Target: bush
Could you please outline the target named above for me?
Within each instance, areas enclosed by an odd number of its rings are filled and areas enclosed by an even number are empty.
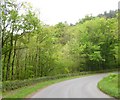
[[[120,74],[113,74],[115,73],[108,75],[110,76],[104,77],[100,82],[99,80],[98,87],[99,89],[105,93],[116,98],[119,98],[120,100],[120,96],[119,92],[120,94],[119,89],[118,82],[119,84],[118,75]]]
[[[2,84],[2,91],[5,92],[3,91],[8,91],[12,90],[26,86],[27,86],[41,82],[49,80],[53,80],[62,78],[66,77],[77,76],[82,75],[93,74],[98,73],[109,72],[110,70],[105,71],[107,70],[102,70],[100,71],[93,71],[85,72],[73,73],[65,74],[61,74],[54,76],[50,76],[42,77],[31,79],[22,80],[8,81],[4,81]]]

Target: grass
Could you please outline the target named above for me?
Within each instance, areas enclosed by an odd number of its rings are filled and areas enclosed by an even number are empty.
[[[62,82],[63,81],[72,79],[81,77],[90,75],[92,74],[87,74],[89,75],[76,76],[70,77],[60,78],[62,79],[51,80],[39,83],[35,84],[35,85],[23,87],[18,89],[6,92],[3,93],[3,96],[4,100],[6,99],[4,98],[10,98],[8,99],[13,98],[11,99],[15,98],[13,99],[16,100],[19,98],[23,99],[21,98],[28,98],[33,94],[40,90],[41,89],[45,88],[46,87],[55,83]]]
[[[118,88],[119,86],[118,87],[118,82],[120,82],[120,78],[118,81],[118,77],[120,74],[110,74],[110,75],[102,79],[98,84],[98,88],[105,93],[113,97],[118,98],[120,99],[120,89]]]

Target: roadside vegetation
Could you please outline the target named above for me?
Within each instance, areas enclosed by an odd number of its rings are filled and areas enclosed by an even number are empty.
[[[98,88],[105,93],[113,97],[118,98],[120,99],[120,93],[119,84],[117,83],[120,83],[120,79],[118,79],[118,77],[120,74],[110,74],[110,75],[102,79],[98,84]]]
[[[33,94],[42,89],[53,84],[64,81],[76,78],[85,77],[83,76],[95,75],[93,74],[86,74],[86,75],[72,76],[65,77],[58,79],[48,80],[41,82],[28,86],[24,86],[24,87],[9,91],[3,92],[3,94],[2,94],[4,99],[3,100],[7,99],[7,100],[11,98],[11,99],[14,98],[14,100],[18,100],[16,99],[20,98],[18,99],[22,98],[20,99],[26,98],[30,98]]]
[[[37,12],[33,11],[32,7],[27,3],[19,3],[14,0],[4,0],[1,4],[1,30],[2,35],[1,39],[2,49],[2,59],[0,59],[2,63],[2,85],[3,83],[2,91],[5,92],[9,90],[12,90],[31,85],[41,82],[41,80],[49,80],[49,79],[60,75],[63,76],[66,74],[69,76],[69,74],[74,73],[86,72],[93,71],[98,72],[102,70],[106,71],[108,70],[117,69],[120,64],[120,58],[119,60],[120,52],[118,55],[118,45],[120,45],[120,42],[118,38],[118,11],[111,11],[107,13],[101,14],[97,16],[86,16],[82,19],[78,21],[75,25],[61,22],[57,24],[52,26],[44,24],[39,18]],[[54,78],[57,79],[59,78]]]

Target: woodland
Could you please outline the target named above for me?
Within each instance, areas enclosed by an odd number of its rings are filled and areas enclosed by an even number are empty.
[[[120,54],[118,51],[118,45],[120,45],[120,42],[118,38],[118,10],[114,11],[110,10],[109,12],[105,12],[97,16],[87,15],[82,19],[78,20],[75,24],[69,24],[66,22],[60,22],[55,25],[47,25],[42,22],[38,16],[40,15],[34,11],[31,6],[27,3],[18,3],[12,0],[7,0],[3,3],[1,3],[1,34],[2,32],[1,41],[1,48],[2,52],[1,56],[2,68],[1,70],[2,74],[2,81],[11,81],[28,79],[49,76],[55,76],[61,74],[65,74],[82,72],[87,71],[95,71],[118,68],[120,65],[120,61],[118,57]]]

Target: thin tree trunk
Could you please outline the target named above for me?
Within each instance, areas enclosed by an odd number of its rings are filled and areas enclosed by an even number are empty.
[[[37,73],[38,69],[37,71],[38,65],[38,56],[36,51],[36,62],[35,73],[35,77],[37,77]]]
[[[16,63],[17,61],[16,68],[16,79],[19,79],[19,72],[20,74],[19,65],[19,49],[16,56]]]
[[[12,51],[12,49],[10,49],[8,58],[7,67],[6,76],[6,80],[8,80],[10,76],[10,62]]]
[[[24,72],[25,80],[27,78],[27,74],[25,73],[27,73],[27,69],[26,65],[28,64],[26,64],[27,60],[26,62],[27,58],[27,53],[26,51],[25,59],[24,68],[25,66]]]
[[[5,67],[7,54],[4,55],[4,60],[2,68],[2,79],[4,82],[5,78]]]
[[[10,42],[10,49],[8,57],[7,67],[6,74],[6,79],[7,81],[10,77],[10,68],[11,62],[10,64],[12,52],[13,46],[13,36],[14,28],[12,26],[12,32],[10,34],[11,39]]]
[[[14,80],[14,64],[16,53],[16,47],[17,39],[15,39],[14,49],[14,53],[12,63],[12,73],[11,80]]]
[[[5,77],[5,72],[6,74],[5,70],[6,64],[7,53],[5,53],[4,56],[3,64],[2,69],[2,79],[3,81],[6,80]],[[7,48],[7,44],[6,42],[6,46]]]

